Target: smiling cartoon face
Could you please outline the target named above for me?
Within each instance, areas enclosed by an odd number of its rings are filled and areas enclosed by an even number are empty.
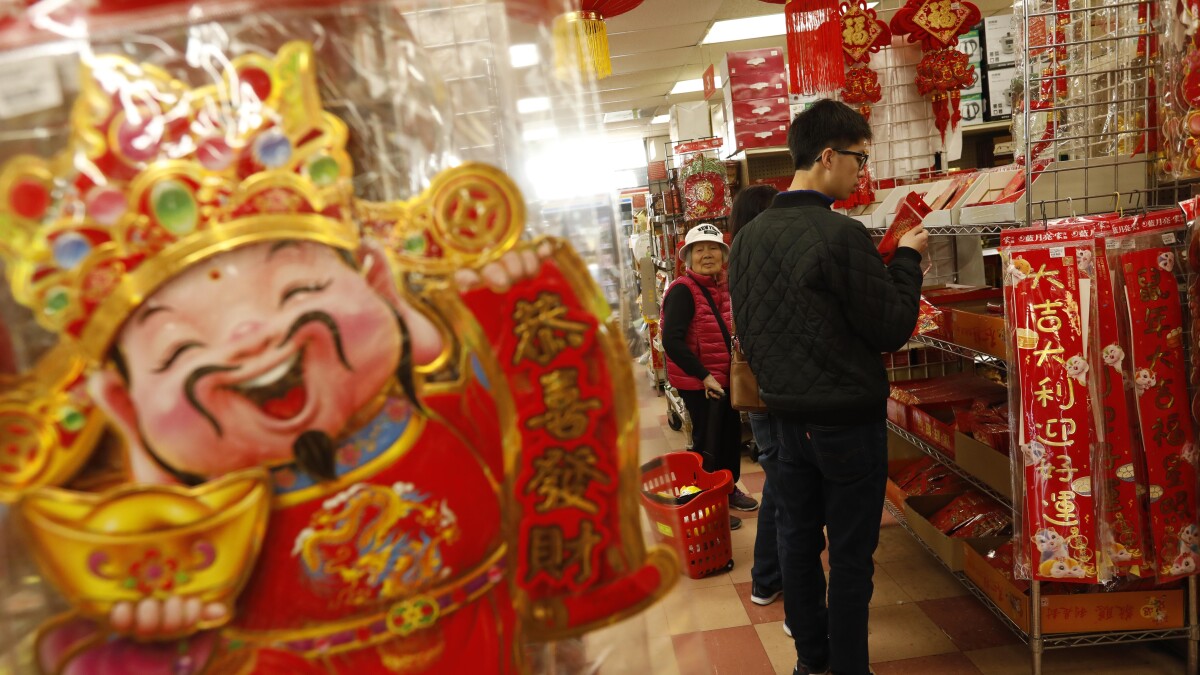
[[[1135,374],[1135,385],[1141,389],[1147,389],[1156,385],[1156,378],[1152,370],[1148,369],[1139,369]]]
[[[1166,272],[1170,272],[1174,269],[1175,257],[1174,253],[1167,251],[1159,254],[1157,258],[1157,264],[1160,269]]]
[[[1034,537],[1034,542],[1039,551],[1045,553],[1059,551],[1063,549],[1065,545],[1065,541],[1059,533],[1053,530],[1048,529],[1044,529],[1037,532]]]
[[[1170,570],[1170,575],[1188,575],[1196,572],[1196,556],[1190,552],[1185,552],[1177,557],[1172,564]]]
[[[1189,549],[1195,550],[1200,544],[1200,527],[1194,524],[1190,524],[1182,529],[1179,536],[1182,544]]]
[[[276,465],[292,460],[294,443],[303,432],[315,430],[335,437],[383,388],[396,371],[401,356],[402,328],[395,311],[337,251],[315,243],[282,242],[250,245],[197,264],[161,288],[136,311],[120,332],[117,345],[127,378],[127,398],[112,390],[101,392],[132,444],[142,444],[161,465],[209,478],[247,467]]]
[[[1105,363],[1109,366],[1119,370],[1125,356],[1123,349],[1118,345],[1114,343],[1103,348],[1102,353],[1102,357]]]
[[[1082,380],[1088,371],[1089,367],[1085,360],[1080,356],[1076,355],[1071,357],[1067,360],[1065,365],[1068,376],[1073,378]]]

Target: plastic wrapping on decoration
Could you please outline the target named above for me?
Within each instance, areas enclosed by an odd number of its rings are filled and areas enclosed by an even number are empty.
[[[1133,479],[1147,517],[1145,563],[1161,583],[1194,574],[1200,561],[1200,524],[1197,520],[1197,449],[1188,391],[1188,365],[1185,361],[1184,337],[1190,311],[1185,301],[1187,226],[1182,212],[1177,208],[1114,221],[1107,243],[1108,263],[1113,272],[1119,318],[1126,341],[1120,346],[1126,355],[1131,415],[1137,422],[1133,447],[1136,452]],[[1119,471],[1117,476],[1130,480]]]
[[[0,315],[13,336],[16,373],[0,375],[0,446],[18,449],[0,458],[0,669],[14,672],[161,673],[577,672],[601,667],[630,670],[651,661],[645,609],[671,589],[680,566],[669,550],[647,545],[639,523],[637,403],[626,345],[628,270],[612,224],[611,194],[564,147],[586,151],[603,141],[585,122],[591,82],[554,78],[549,11],[511,18],[502,2],[310,2],[244,3],[44,2],[0,25],[0,44],[23,87],[5,92],[0,145],[0,250],[7,284]],[[526,91],[556,101],[545,115],[518,115],[518,78]],[[517,73],[508,46],[518,40],[537,51],[537,64]]]
[[[1094,453],[1097,443],[1090,407],[1096,395],[1088,347],[1090,324],[1093,312],[1094,256],[1094,223],[1064,223],[1051,228],[1035,227],[1002,233],[1007,336],[1010,355],[1010,408],[1014,413],[1012,461],[1018,578],[1081,583],[1102,583],[1113,575],[1103,553],[1096,513],[1102,513],[1104,495],[1096,469],[1101,465]]]

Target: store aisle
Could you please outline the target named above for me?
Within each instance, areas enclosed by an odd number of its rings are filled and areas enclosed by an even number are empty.
[[[877,554],[870,642],[874,671],[879,675],[1024,675],[1030,672],[1028,648],[980,604],[885,512]],[[736,675],[791,674],[795,656],[792,641],[782,632],[783,600],[761,608],[750,601],[750,573],[758,513],[740,514],[744,527],[732,533],[735,566],[731,572],[699,580],[684,578],[663,602],[647,612],[646,624],[651,631],[652,663],[640,672],[662,675],[700,675],[732,673]],[[1117,645],[1046,652],[1044,675],[1072,674],[1105,675],[1154,675],[1183,674],[1184,661],[1150,645]],[[684,448],[684,435],[667,427],[666,400],[658,396],[644,376],[645,366],[637,366],[642,461]],[[744,489],[759,499],[764,477],[760,466],[743,457],[742,482]]]

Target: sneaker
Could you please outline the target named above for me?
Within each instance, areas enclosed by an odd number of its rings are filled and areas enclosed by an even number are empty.
[[[742,525],[741,519],[736,517],[730,516],[730,529],[735,530],[740,529]]]
[[[732,509],[743,511],[756,511],[759,507],[759,503],[751,497],[736,487],[729,498],[729,504]]]
[[[831,673],[827,668],[822,670],[812,670],[798,663],[793,670],[793,675],[828,675]]]
[[[769,590],[761,587],[756,583],[752,583],[752,590],[751,599],[753,603],[761,606],[765,606],[770,604],[777,600],[782,594],[782,589]]]
[[[793,636],[792,632],[785,619],[782,625],[783,631],[787,637],[792,638]]]

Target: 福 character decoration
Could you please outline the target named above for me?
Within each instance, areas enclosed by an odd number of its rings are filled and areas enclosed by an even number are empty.
[[[910,0],[893,15],[890,26],[896,36],[907,36],[907,42],[921,44],[925,54],[917,69],[916,85],[921,95],[930,97],[934,112],[935,124],[944,142],[946,131],[954,129],[961,118],[960,108],[961,90],[974,84],[978,75],[966,55],[956,50],[957,39],[981,20],[981,14],[975,5],[964,0]]]

